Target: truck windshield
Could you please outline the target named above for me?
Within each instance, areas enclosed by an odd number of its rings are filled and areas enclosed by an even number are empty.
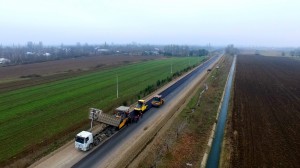
[[[143,104],[144,103],[138,102],[138,105],[137,103],[136,108],[141,108]]]
[[[161,98],[156,97],[154,97],[154,101],[158,101],[159,103],[160,99]]]
[[[75,141],[82,144],[84,143],[84,138],[80,137],[76,136],[78,137],[75,137]]]

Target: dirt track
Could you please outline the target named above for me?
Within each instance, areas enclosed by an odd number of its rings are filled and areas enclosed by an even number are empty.
[[[231,162],[231,167],[300,167],[300,76],[300,61],[296,61],[291,59],[275,57],[267,57],[255,55],[239,55],[237,61],[234,95],[234,104],[232,117],[231,138],[233,148],[233,152]]]

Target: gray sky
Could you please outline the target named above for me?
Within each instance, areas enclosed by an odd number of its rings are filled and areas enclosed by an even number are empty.
[[[32,41],[38,43],[40,41],[47,45],[58,44],[74,44],[77,42],[93,44],[101,44],[105,42],[119,44],[135,42],[146,44],[188,44],[205,45],[209,43],[213,45],[225,45],[231,43],[236,45],[251,46],[257,46],[282,47],[289,46],[300,47],[300,0],[188,0],[0,0],[0,42],[4,45],[20,44],[23,45],[28,41]]]

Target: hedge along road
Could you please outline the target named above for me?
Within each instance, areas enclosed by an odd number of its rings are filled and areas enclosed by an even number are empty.
[[[220,55],[212,58],[197,68],[192,72],[165,90],[161,92],[165,100],[165,104],[160,108],[151,108],[144,114],[142,119],[137,123],[132,124],[119,131],[117,134],[87,155],[81,160],[73,166],[74,168],[89,167],[114,167],[113,162],[120,156],[114,154],[118,153],[124,152],[121,149],[127,146],[130,146],[130,138],[137,137],[139,132],[143,131],[143,129],[147,128],[147,124],[154,124],[153,120],[158,116],[168,112],[166,109],[172,103],[169,103],[173,101],[179,97],[181,92],[200,74],[206,71],[206,69],[218,60],[222,56]],[[146,103],[150,104],[151,99]],[[127,165],[122,165],[123,168]],[[149,139],[152,137],[148,137]]]
[[[202,59],[194,57],[174,58],[150,61],[121,67],[72,78],[28,88],[21,89],[0,94],[0,142],[0,163],[5,161],[11,158],[34,145],[45,142],[53,136],[60,133],[81,123],[87,119],[87,109],[90,107],[105,107],[109,109],[121,104],[126,100],[130,100],[137,99],[137,95],[150,84],[156,85],[157,80],[162,80],[171,76],[170,71],[172,63],[173,72],[181,71],[189,66],[198,64]],[[119,79],[119,99],[116,98],[116,78],[117,74]],[[48,142],[53,144],[53,141]]]

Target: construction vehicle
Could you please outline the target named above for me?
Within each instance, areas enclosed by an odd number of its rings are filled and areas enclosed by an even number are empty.
[[[120,118],[121,120],[118,126],[118,129],[120,129],[130,122],[131,122],[131,117],[129,111],[130,108],[125,106],[121,106],[115,109],[115,114],[116,118]]]
[[[147,105],[145,100],[138,100],[136,107],[134,109],[131,114],[132,118],[131,116],[133,122],[138,122],[140,118],[142,118],[144,112],[148,110],[148,105]]]
[[[82,131],[76,135],[75,140],[75,148],[80,150],[87,151],[93,148],[93,146],[96,146],[102,141],[109,137],[129,123],[131,122],[131,116],[129,112],[129,107],[121,106],[115,109],[115,115],[106,114],[101,110],[93,108],[90,109],[90,112],[89,119],[91,119],[91,131]],[[93,123],[94,121],[106,124],[106,126],[104,129],[97,131],[92,129],[93,127]]]
[[[153,107],[158,107],[164,104],[164,100],[161,95],[157,95],[153,97],[151,103]]]
[[[135,111],[139,111],[143,113],[148,109],[148,105],[147,105],[145,100],[138,100],[138,102],[135,108],[134,109]]]
[[[87,151],[93,148],[93,146],[97,146],[98,144],[117,132],[120,129],[127,125],[133,121],[137,121],[142,117],[142,113],[146,111],[148,109],[148,105],[146,104],[145,100],[139,100],[137,105],[134,109],[134,111],[129,112],[130,108],[125,106],[121,106],[115,109],[115,111],[114,115],[103,113],[103,111],[95,108],[90,108],[90,112],[89,119],[91,119],[91,129],[88,131],[82,131],[76,135],[75,140],[75,148],[79,150],[86,151]],[[93,123],[96,122],[102,123],[106,125],[104,129],[98,130],[93,130]]]

